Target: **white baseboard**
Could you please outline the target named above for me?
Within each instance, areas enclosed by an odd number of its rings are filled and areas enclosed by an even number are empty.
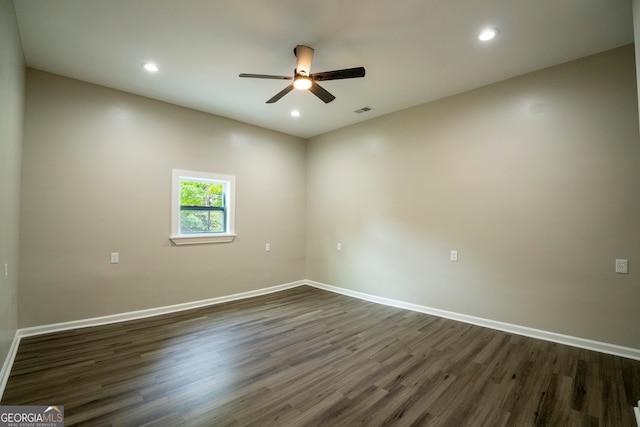
[[[14,362],[17,352],[20,340],[19,331],[17,330],[15,334],[11,345],[2,367],[0,371],[0,400],[1,400]]]
[[[364,300],[381,304],[437,316],[506,332],[571,346],[600,352],[631,359],[640,360],[640,349],[637,349],[570,336],[522,326],[462,314],[419,305],[363,293],[318,282],[308,280],[304,282],[317,288],[353,297]]]
[[[306,283],[305,281],[297,281],[289,283],[225,296],[161,307],[98,317],[73,321],[38,326],[19,329],[20,338],[48,333],[108,324],[172,313],[191,309],[214,305],[232,301],[244,299],[276,292],[300,286]]]
[[[143,318],[229,302],[268,294],[304,285],[308,285],[328,291],[376,303],[428,314],[511,333],[619,356],[636,360],[640,360],[640,349],[636,349],[569,336],[555,333],[447,311],[363,293],[322,283],[309,280],[302,280],[281,285],[225,296],[168,306],[85,319],[26,328],[17,330],[8,354],[0,372],[0,399],[1,399],[8,380],[21,338],[55,332],[108,324]]]

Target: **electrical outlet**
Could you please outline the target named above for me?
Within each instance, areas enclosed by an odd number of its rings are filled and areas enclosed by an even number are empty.
[[[616,259],[616,273],[624,274],[628,274],[628,260],[624,259]]]
[[[110,260],[111,264],[115,264],[119,263],[119,253],[117,252],[113,252],[115,253],[111,253]]]
[[[458,260],[458,251],[456,250],[452,250],[450,253],[450,261],[455,262],[459,261]]]

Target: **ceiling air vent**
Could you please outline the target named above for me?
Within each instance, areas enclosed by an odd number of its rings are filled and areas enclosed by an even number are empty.
[[[373,109],[370,107],[366,106],[354,111],[355,113],[359,114],[370,111]]]

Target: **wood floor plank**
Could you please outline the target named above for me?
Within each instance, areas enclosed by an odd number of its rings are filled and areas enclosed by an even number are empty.
[[[419,426],[634,426],[633,407],[640,397],[640,362],[498,331],[423,314],[380,305],[308,287],[299,287],[277,293],[133,321],[24,338],[21,343],[1,403],[5,405],[64,404],[67,426]]]

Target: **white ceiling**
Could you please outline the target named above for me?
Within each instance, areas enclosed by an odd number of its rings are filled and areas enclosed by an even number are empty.
[[[631,0],[271,0],[50,0],[14,0],[27,66],[219,115],[305,138],[388,113],[633,42]],[[302,43],[315,49],[312,72],[364,66],[367,73],[364,78],[322,82],[322,86],[336,96],[336,100],[327,105],[307,91],[293,91],[273,105],[264,102],[285,87],[289,81],[238,78],[239,73],[292,75],[295,67],[294,46]],[[490,42],[479,42],[477,32],[486,26],[499,29],[498,37]],[[140,67],[145,60],[157,63],[161,70],[152,76]],[[373,110],[359,115],[353,111],[367,105]],[[293,119],[289,113],[297,108],[302,116]]]

